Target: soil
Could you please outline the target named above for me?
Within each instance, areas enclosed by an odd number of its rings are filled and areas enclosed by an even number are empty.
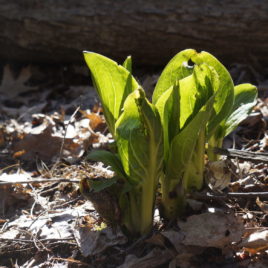
[[[261,160],[243,159],[239,154],[234,157],[226,156],[224,161],[231,163],[227,168],[231,175],[228,185],[220,190],[206,185],[201,192],[189,196],[187,208],[181,222],[166,224],[156,214],[154,230],[147,236],[131,241],[121,233],[114,234],[113,230],[107,228],[91,203],[82,197],[79,188],[80,179],[86,177],[111,177],[113,174],[109,167],[88,160],[87,155],[92,149],[105,148],[112,142],[111,136],[108,132],[97,96],[92,86],[86,68],[79,66],[49,66],[6,64],[1,66],[0,103],[0,261],[1,267],[267,267],[268,261],[267,254],[268,208],[265,202],[268,198],[268,162],[265,157]],[[235,84],[249,82],[258,86],[259,96],[258,102],[248,118],[243,121],[235,131],[225,138],[224,147],[256,153],[267,153],[268,149],[267,127],[268,113],[268,73],[263,72],[259,67],[235,63],[228,67]],[[214,223],[219,235],[225,230],[225,238],[240,235],[239,241],[232,243],[227,247],[194,233],[197,240],[205,241],[198,243],[181,244],[180,231],[185,229],[189,231],[187,238],[191,242],[192,220],[200,221],[201,226],[204,219],[197,215],[207,215],[206,219]],[[138,79],[150,96],[159,75],[159,70],[144,68],[136,71]],[[210,218],[213,210],[217,218]],[[225,220],[228,228],[221,225]],[[254,240],[254,245],[248,241]],[[201,234],[203,229],[198,227]]]

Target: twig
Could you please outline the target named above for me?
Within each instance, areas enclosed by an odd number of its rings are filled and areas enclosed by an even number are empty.
[[[79,105],[71,116],[66,126],[64,135],[61,145],[59,157],[58,162],[61,158],[62,160],[63,150],[64,145],[66,138],[67,130],[71,123],[73,123],[74,120],[76,115],[80,109],[80,107]]]
[[[16,167],[20,165],[17,163],[16,164],[10,165],[1,169],[0,170],[0,174],[4,173],[2,172],[10,168]]]
[[[73,203],[79,200],[80,198],[80,196],[76,198],[62,204],[57,205],[53,207],[53,209],[57,209],[65,206]]]
[[[266,197],[267,199],[268,195],[268,192],[251,192],[241,193],[235,192],[234,192],[227,193],[227,196],[230,197],[236,197],[240,198],[238,197],[245,198],[255,198],[259,196],[260,197]]]
[[[244,150],[230,149],[214,148],[214,151],[216,154],[223,155],[227,156],[231,158],[237,158],[250,161],[253,162],[264,162],[268,163],[268,153],[254,152],[249,152]]]
[[[205,200],[212,199],[216,200],[230,198],[230,197],[245,198],[253,198],[255,199],[257,197],[264,197],[268,198],[268,192],[245,192],[247,193],[241,192],[231,192],[224,194],[216,194],[206,193],[204,194],[195,192],[195,193],[192,194],[192,198],[193,197],[197,199],[201,199]]]
[[[4,185],[19,184],[36,183],[54,182],[59,182],[57,183],[64,182],[78,183],[81,181],[78,179],[70,179],[57,178],[53,179],[38,179],[22,181],[14,181],[8,182],[10,181],[4,181],[0,180],[0,185]]]
[[[38,241],[45,242],[49,242],[56,241],[60,243],[60,242],[67,241],[74,241],[74,238],[48,238],[46,239],[38,239]],[[25,243],[34,243],[34,241],[29,239],[21,239],[5,238],[0,238],[0,241],[11,241]]]
[[[89,263],[82,262],[82,261],[69,258],[64,258],[54,257],[50,260],[63,261],[69,263],[71,263],[81,265],[85,265],[87,267],[94,267],[88,264]]]

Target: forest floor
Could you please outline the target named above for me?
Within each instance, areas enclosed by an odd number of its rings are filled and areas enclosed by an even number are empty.
[[[5,65],[1,69],[2,76],[0,86],[0,263],[1,267],[117,267],[125,268],[134,267],[259,267],[268,267],[268,204],[264,201],[268,200],[268,155],[263,154],[261,159],[243,159],[239,156],[223,158],[221,169],[228,169],[226,174],[217,180],[207,179],[207,184],[201,192],[195,193],[187,199],[187,208],[184,217],[171,227],[163,224],[156,210],[155,219],[155,226],[151,234],[131,242],[120,232],[115,232],[105,227],[91,203],[83,198],[79,191],[79,179],[85,177],[111,176],[112,172],[100,163],[91,162],[85,158],[92,148],[100,148],[112,141],[111,136],[107,131],[101,108],[87,72],[82,68],[75,66],[56,67]],[[235,84],[249,82],[258,86],[259,94],[258,102],[248,118],[241,123],[237,130],[227,137],[224,142],[224,147],[241,150],[258,155],[268,152],[268,70],[261,70],[256,66],[234,64],[228,67]],[[138,70],[138,78],[150,96],[159,74],[156,70],[150,71]]]

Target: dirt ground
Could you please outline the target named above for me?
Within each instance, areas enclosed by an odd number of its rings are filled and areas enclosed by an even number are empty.
[[[151,234],[131,242],[120,231],[116,232],[105,226],[92,204],[84,199],[79,192],[79,180],[84,177],[111,177],[114,173],[102,164],[87,160],[87,153],[94,148],[104,148],[113,140],[108,132],[97,96],[91,84],[87,69],[79,66],[41,66],[6,64],[1,67],[0,102],[0,261],[1,267],[154,267],[268,267],[268,204],[264,201],[268,200],[268,158],[265,154],[268,150],[268,69],[235,63],[228,67],[235,84],[249,82],[258,86],[259,96],[257,104],[247,119],[242,122],[238,128],[225,139],[224,147],[239,150],[238,155],[223,157],[224,168],[228,168],[229,176],[215,182],[209,179],[203,190],[188,197],[186,213],[183,218],[173,225],[165,225],[159,217],[157,209],[155,216],[155,225]],[[150,96],[159,75],[159,70],[138,69],[136,73],[139,80]],[[241,149],[249,154],[247,158],[241,157]]]

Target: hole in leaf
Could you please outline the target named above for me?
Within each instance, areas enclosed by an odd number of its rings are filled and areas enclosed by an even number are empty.
[[[193,68],[195,64],[190,58],[187,65],[189,66],[187,67]]]
[[[228,230],[225,231],[225,235],[227,238],[230,234],[230,231]]]

